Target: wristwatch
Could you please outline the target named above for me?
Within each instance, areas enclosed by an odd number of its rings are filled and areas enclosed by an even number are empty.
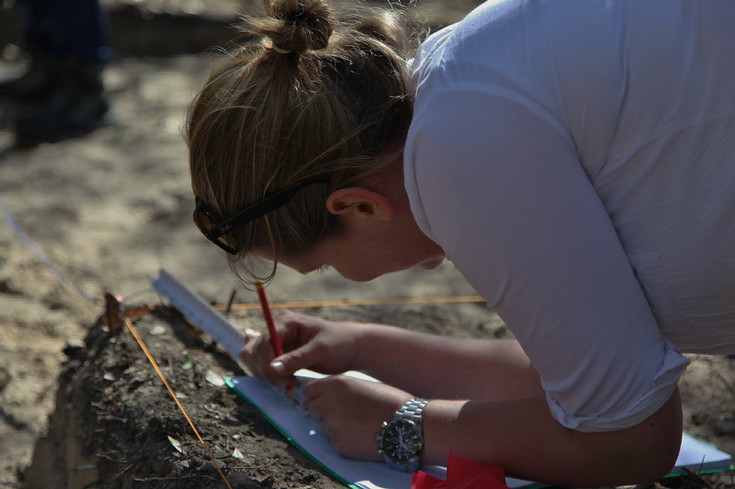
[[[423,446],[422,421],[422,412],[429,401],[421,398],[413,398],[405,403],[393,416],[389,421],[383,423],[381,431],[376,436],[379,446],[379,453],[383,455],[387,464],[391,468],[407,472],[415,472],[419,465],[419,456]]]

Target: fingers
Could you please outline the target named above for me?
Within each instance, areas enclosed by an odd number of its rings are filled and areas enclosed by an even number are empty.
[[[308,366],[314,356],[309,345],[310,336],[303,334],[303,321],[308,320],[310,316],[307,316],[287,311],[274,322],[285,350],[289,353],[276,358],[268,334],[248,330],[244,336],[244,344],[239,357],[254,377],[264,379],[276,384],[286,384],[295,371]]]
[[[304,368],[308,368],[312,366],[321,358],[323,349],[318,342],[309,342],[280,356],[273,361],[270,366],[272,373],[278,377],[290,377],[298,370]],[[329,353],[324,352],[325,355]]]
[[[335,379],[342,376],[337,375],[324,379],[314,380],[303,386],[302,390],[305,403],[309,416],[321,422],[324,418],[323,414],[330,412],[333,407],[335,396],[333,386],[330,391],[330,385],[334,385]]]
[[[325,432],[336,450],[347,457],[361,459],[380,459],[375,442],[375,435],[379,430],[382,422],[390,418],[393,414],[411,395],[404,391],[385,384],[358,379],[343,375],[336,375],[326,378],[312,381],[303,387],[303,392],[309,415],[320,421]]]
[[[355,344],[352,331],[345,323],[337,323],[287,310],[278,315],[274,322],[286,353],[277,357],[269,343],[268,333],[248,333],[245,338],[245,344],[241,354],[242,360],[255,376],[280,384],[285,383],[298,369],[307,368],[325,373],[338,373],[349,369],[355,354]]]
[[[264,334],[249,330],[245,334],[243,347],[240,353],[240,358],[254,377],[263,379],[267,378],[267,373],[268,367],[272,360],[274,355]]]

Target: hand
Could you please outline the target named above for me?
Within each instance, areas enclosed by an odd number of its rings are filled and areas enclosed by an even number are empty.
[[[383,460],[378,451],[379,447],[375,438],[382,426],[383,422],[389,420],[404,403],[412,397],[409,393],[386,384],[358,379],[342,375],[337,375],[309,382],[304,388],[304,393],[310,415],[321,422],[335,449],[346,457],[362,460]]]
[[[289,311],[285,311],[274,318],[275,327],[281,339],[285,354],[276,359],[267,334],[252,332],[246,334],[244,347],[240,354],[242,360],[255,377],[266,379],[276,384],[285,385],[294,372],[302,368],[307,368],[326,374],[341,373],[354,367],[362,331],[365,326],[357,323],[334,322]]]

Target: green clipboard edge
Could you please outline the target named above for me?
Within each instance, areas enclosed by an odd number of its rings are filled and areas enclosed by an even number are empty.
[[[351,483],[333,471],[300,445],[261,409],[236,389],[229,376],[223,376],[225,383],[236,395],[255,407],[276,430],[291,444],[305,455],[324,471],[341,483],[352,489],[360,489],[359,487]],[[692,472],[696,475],[704,475],[722,473],[726,473],[731,471],[735,472],[735,464],[730,464],[729,467],[714,468],[701,470]],[[680,471],[673,471],[665,476],[664,479],[683,477],[689,475],[689,472],[682,470]],[[536,483],[524,487],[523,489],[539,489],[550,486],[548,484]]]
[[[359,487],[351,483],[333,471],[300,445],[296,441],[273,420],[269,417],[267,413],[262,410],[236,389],[229,376],[223,376],[225,383],[236,395],[244,400],[249,404],[255,407],[265,418],[288,442],[299,450],[323,470],[339,482],[352,489],[360,489]]]
[[[719,467],[694,471],[691,472],[691,474],[698,475],[708,475],[722,473],[735,472],[735,464],[731,464],[727,467]],[[690,472],[683,470],[676,470],[678,471],[673,471],[662,478],[666,479],[671,478],[684,477],[690,475]]]

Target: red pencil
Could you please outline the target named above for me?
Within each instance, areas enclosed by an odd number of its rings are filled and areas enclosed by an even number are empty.
[[[277,358],[284,353],[279,335],[275,328],[274,322],[262,282],[261,280],[255,281],[255,286],[260,302],[268,330],[269,340]],[[292,382],[290,378],[286,390],[290,393],[292,389]]]
[[[270,343],[276,355],[279,356],[283,354],[283,351],[280,339],[275,327],[270,309],[262,282],[258,279],[255,283],[255,286],[259,299],[268,330]]]

